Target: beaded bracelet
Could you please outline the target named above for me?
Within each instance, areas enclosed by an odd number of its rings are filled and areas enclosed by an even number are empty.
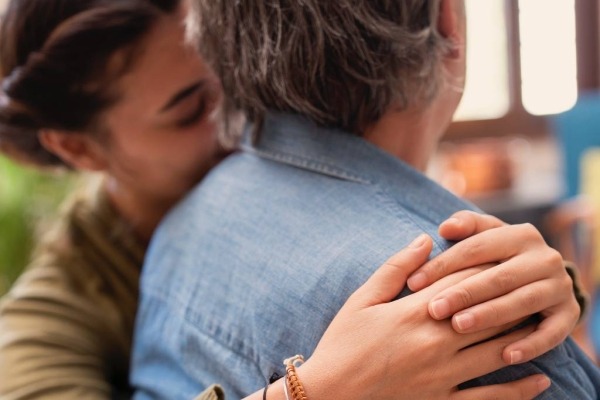
[[[284,385],[285,391],[286,399],[291,400],[308,400],[303,387],[300,381],[296,372],[296,367],[299,367],[303,362],[304,364],[304,359],[302,355],[297,355],[283,361],[286,368],[286,384]],[[289,397],[291,394],[291,398]]]

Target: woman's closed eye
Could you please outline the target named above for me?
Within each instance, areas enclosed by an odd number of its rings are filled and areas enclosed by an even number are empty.
[[[219,97],[219,85],[215,84],[207,80],[203,80],[186,87],[173,95],[159,111],[159,115],[164,115],[163,120],[170,126],[177,128],[186,128],[201,120],[206,114],[210,113],[218,101]]]
[[[209,102],[208,95],[199,91],[185,101],[189,104],[182,104],[180,115],[180,117],[176,120],[175,124],[177,127],[184,128],[194,124],[198,121],[205,115],[207,110],[207,106]]]

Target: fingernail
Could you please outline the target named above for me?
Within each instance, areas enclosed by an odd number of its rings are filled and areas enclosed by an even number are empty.
[[[537,381],[537,385],[538,389],[540,392],[545,390],[549,388],[551,384],[551,382],[549,378],[545,376],[538,378]]]
[[[522,351],[512,351],[510,354],[510,355],[511,364],[516,364],[522,361],[524,357]]]
[[[474,326],[475,321],[473,315],[470,313],[464,313],[456,316],[455,315],[455,320],[456,324],[461,331],[465,331],[469,329]]]
[[[407,282],[410,289],[414,291],[420,290],[421,288],[425,287],[426,283],[426,279],[427,279],[425,274],[421,272],[418,272],[409,278]]]
[[[450,311],[450,306],[449,302],[445,299],[438,299],[440,300],[435,300],[431,305],[431,310],[434,317],[438,319],[442,319],[447,317],[449,315]]]
[[[461,220],[457,218],[453,217],[451,217],[444,222],[446,223],[450,223],[455,225],[459,225],[461,224]]]
[[[408,247],[413,249],[417,249],[423,246],[425,243],[427,239],[427,235],[426,234],[422,234],[420,235],[410,243]]]

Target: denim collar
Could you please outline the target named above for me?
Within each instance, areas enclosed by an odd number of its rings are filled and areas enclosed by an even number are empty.
[[[400,201],[408,208],[420,214],[430,214],[432,207],[439,210],[473,208],[473,206],[458,199],[421,173],[399,159],[384,151],[362,138],[343,131],[319,127],[307,118],[292,114],[269,112],[256,140],[252,140],[253,126],[247,126],[242,147],[245,151],[257,154],[260,157],[324,175],[361,184],[376,185]]]
[[[242,148],[247,151],[253,152],[262,157],[332,177],[362,183],[372,183],[367,171],[363,171],[360,165],[353,165],[347,160],[354,160],[361,164],[359,160],[369,160],[368,147],[372,147],[363,139],[342,131],[321,128],[307,118],[292,114],[271,112],[267,114],[261,130],[256,134],[257,138],[253,140],[254,127],[250,124],[246,128]]]

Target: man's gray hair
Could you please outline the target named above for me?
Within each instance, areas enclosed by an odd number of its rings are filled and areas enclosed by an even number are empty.
[[[193,0],[194,26],[202,53],[220,77],[231,106],[242,110],[255,122],[261,122],[266,110],[284,111],[304,115],[321,125],[361,134],[365,127],[376,121],[393,105],[403,109],[430,100],[438,90],[441,80],[441,58],[450,47],[449,41],[440,35],[437,28],[440,0]]]

